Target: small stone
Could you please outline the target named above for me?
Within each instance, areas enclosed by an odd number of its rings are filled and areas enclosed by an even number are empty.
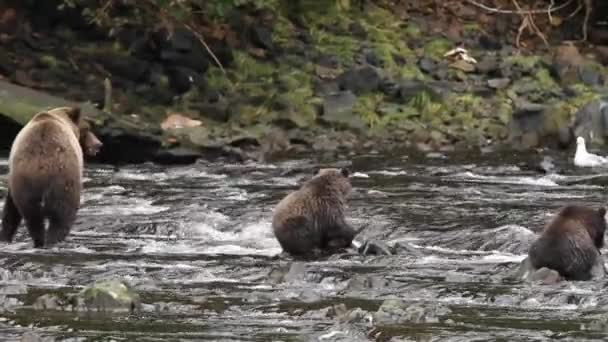
[[[563,280],[563,279],[557,271],[544,267],[534,272],[529,279],[529,281],[534,282],[538,282],[545,285],[555,284]]]
[[[508,78],[498,78],[494,79],[491,79],[487,81],[489,87],[495,89],[503,89],[507,87],[510,83],[510,79]]]
[[[37,298],[33,304],[33,308],[37,310],[61,310],[64,305],[64,301],[58,298],[57,296],[49,294],[45,294]]]
[[[466,72],[474,72],[475,70],[475,65],[472,64],[464,60],[458,60],[449,65],[452,68],[457,69]]]
[[[437,65],[436,61],[431,58],[426,57],[422,57],[419,61],[418,64],[420,68],[423,72],[429,73],[429,74],[433,72],[437,69]]]

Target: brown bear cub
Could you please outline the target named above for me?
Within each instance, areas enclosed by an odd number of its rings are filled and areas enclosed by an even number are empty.
[[[0,241],[11,242],[22,219],[24,219],[35,248],[52,245],[65,239],[74,223],[80,203],[80,195],[82,188],[83,150],[89,155],[95,155],[102,145],[86,124],[79,108],[75,107],[60,107],[36,114],[20,131],[13,142],[9,156],[8,191],[2,214],[2,229],[0,233]],[[45,218],[49,221],[48,232],[45,232]]]
[[[605,216],[606,212],[605,208],[594,209],[581,206],[570,205],[561,209],[556,216],[545,228],[541,235],[532,245],[529,252],[530,261],[533,267],[537,269],[544,267],[557,271],[567,280],[590,280],[592,276],[591,270],[600,257],[599,249],[603,246],[606,227]]]
[[[295,256],[311,256],[319,252],[331,252],[351,246],[353,239],[357,233],[346,221],[344,214],[347,196],[351,193],[351,186],[348,169],[339,169],[330,168],[319,170],[313,178],[309,180],[298,190],[288,195],[278,203],[274,211],[272,225],[274,233],[284,251]]]

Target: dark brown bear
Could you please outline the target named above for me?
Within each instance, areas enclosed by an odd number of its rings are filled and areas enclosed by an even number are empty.
[[[20,131],[13,142],[9,157],[8,191],[2,215],[2,229],[0,233],[0,241],[11,242],[22,219],[24,219],[35,248],[50,246],[65,239],[74,223],[80,203],[80,195],[82,188],[83,152],[93,156],[102,145],[84,121],[79,107],[60,107],[36,114]],[[49,220],[48,232],[45,232],[45,219]]]
[[[570,205],[562,208],[556,216],[545,228],[541,235],[532,245],[529,252],[530,261],[533,267],[537,269],[544,267],[555,270],[568,280],[591,280],[591,271],[600,256],[599,250],[603,245],[606,226],[605,218],[606,208],[592,209],[587,207]]]
[[[274,211],[272,225],[274,233],[284,251],[296,256],[312,255],[320,251],[330,252],[350,246],[357,232],[345,221],[344,213],[346,205],[346,199],[351,190],[351,184],[348,177],[349,173],[347,169],[330,169],[320,169],[314,177],[308,181],[298,190],[290,194],[278,203]]]

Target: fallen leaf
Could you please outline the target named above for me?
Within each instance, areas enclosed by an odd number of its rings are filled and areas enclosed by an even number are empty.
[[[167,117],[161,124],[161,128],[164,130],[174,129],[185,128],[197,127],[202,125],[202,121],[198,120],[194,120],[187,117],[179,113],[170,113]]]

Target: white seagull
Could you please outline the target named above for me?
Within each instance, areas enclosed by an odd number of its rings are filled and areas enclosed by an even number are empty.
[[[574,165],[580,167],[592,167],[604,165],[608,164],[608,158],[589,153],[586,149],[585,142],[584,138],[579,136],[577,139],[577,147],[574,158]]]

